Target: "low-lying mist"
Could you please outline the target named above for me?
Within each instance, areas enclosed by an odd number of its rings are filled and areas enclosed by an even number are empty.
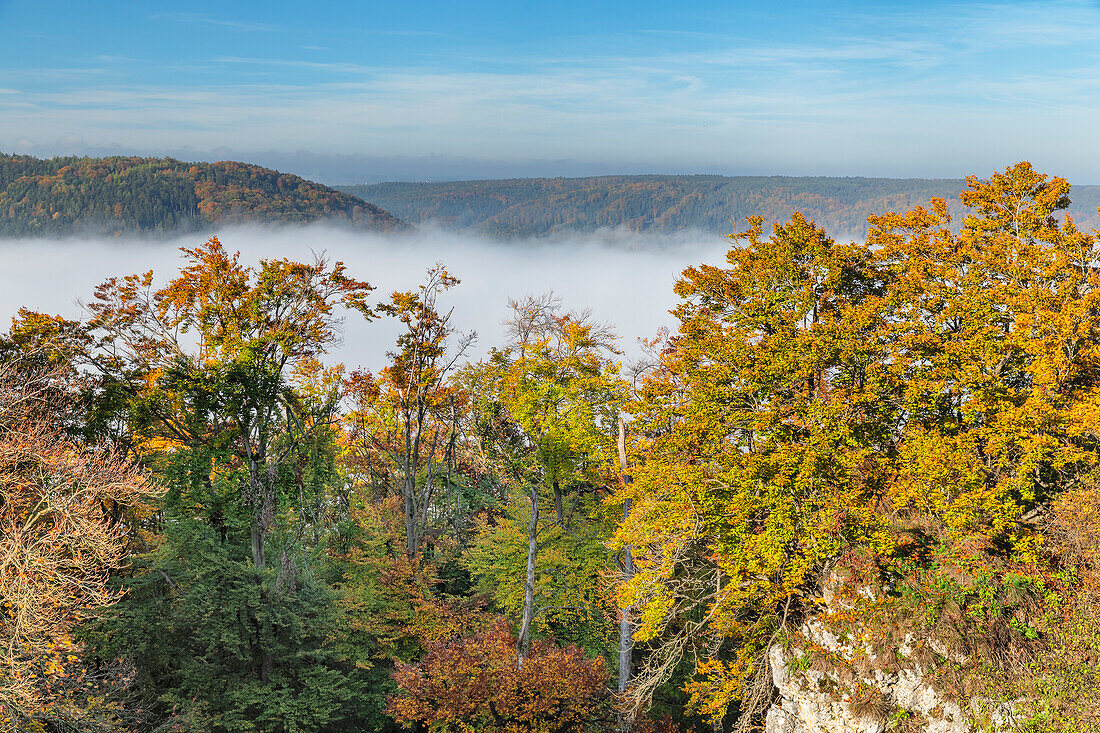
[[[501,319],[506,317],[508,299],[554,291],[568,310],[591,309],[595,317],[616,327],[626,363],[639,353],[637,338],[652,338],[662,326],[674,327],[674,319],[666,312],[676,304],[672,286],[683,267],[702,262],[720,264],[729,243],[722,237],[698,231],[659,235],[613,230],[504,242],[439,230],[424,230],[393,234],[361,233],[319,225],[280,228],[236,227],[216,232],[226,249],[240,252],[243,263],[254,263],[262,258],[311,259],[315,252],[346,263],[350,275],[375,285],[374,301],[385,299],[392,290],[413,290],[423,279],[426,269],[438,261],[463,282],[440,298],[440,307],[453,307],[453,320],[459,331],[476,331],[479,337],[468,358],[476,359],[505,340]],[[108,277],[153,270],[158,284],[175,276],[182,264],[178,246],[197,246],[210,235],[191,233],[166,240],[42,239],[0,240],[0,332],[20,307],[71,317],[81,316],[79,301],[90,301],[95,287]],[[376,370],[384,365],[398,328],[386,318],[367,323],[355,313],[345,320],[343,344],[329,354],[329,360]]]

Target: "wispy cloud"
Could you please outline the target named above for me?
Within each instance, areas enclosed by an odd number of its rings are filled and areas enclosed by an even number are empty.
[[[357,29],[357,33],[364,35],[418,38],[439,38],[446,37],[445,33],[433,31],[406,29],[364,28],[366,29]]]
[[[173,12],[171,13],[162,13],[151,16],[154,20],[161,20],[178,23],[192,23],[216,26],[244,32],[272,32],[276,30],[275,26],[265,23],[235,20],[228,20],[215,18],[195,13]]]
[[[883,8],[872,15],[842,10],[829,14],[822,28],[761,35],[650,29],[599,38],[574,38],[557,48],[464,44],[435,56],[432,44],[405,44],[418,52],[402,65],[334,43],[292,45],[281,55],[263,44],[244,44],[232,55],[134,63],[122,55],[101,58],[85,68],[0,69],[0,84],[13,90],[0,96],[0,148],[23,136],[56,139],[77,131],[94,145],[120,139],[148,149],[175,147],[363,152],[501,159],[569,158],[650,162],[657,166],[678,160],[683,167],[725,165],[732,171],[768,166],[773,172],[953,175],[1003,165],[1005,156],[1057,159],[1060,172],[1077,176],[1100,165],[1100,142],[1080,132],[1100,126],[1100,69],[1094,48],[1100,37],[1100,9],[1090,2],[1052,1]],[[231,26],[240,30],[274,30],[271,26],[184,13],[156,16],[169,21]],[[1078,134],[1073,157],[1050,134],[1056,127]],[[379,28],[377,33],[428,35],[426,31]]]
[[[363,74],[377,71],[380,67],[370,67],[355,63],[345,62],[321,62],[304,60],[269,58],[253,58],[233,56],[225,56],[214,59],[217,64],[249,65],[264,68],[282,67],[303,69],[333,73],[352,73]]]
[[[1100,5],[1086,0],[1052,0],[1040,2],[1026,0],[1019,2],[976,4],[960,11],[960,19],[966,32],[956,37],[959,42],[987,47],[1009,44],[1020,47],[1065,46],[1100,41]]]

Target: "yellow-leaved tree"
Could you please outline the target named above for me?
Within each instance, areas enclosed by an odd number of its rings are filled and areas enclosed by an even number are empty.
[[[650,645],[633,692],[639,706],[685,662],[695,670],[687,685],[695,708],[717,722],[730,715],[744,728],[759,720],[771,697],[767,651],[780,639],[797,646],[802,621],[814,615],[858,637],[854,621],[822,601],[839,586],[862,589],[868,618],[906,618],[910,630],[956,629],[943,637],[964,655],[997,649],[990,664],[1019,667],[1035,634],[1035,594],[1020,589],[1040,582],[1042,533],[1036,519],[1050,500],[1089,480],[1096,467],[1100,302],[1097,239],[1055,215],[1068,204],[1069,185],[1018,163],[986,181],[970,178],[961,199],[973,212],[956,228],[942,200],[909,212],[872,217],[866,244],[838,244],[800,214],[765,238],[759,219],[734,238],[725,266],[688,267],[677,285],[679,330],[668,339],[634,406],[634,482],[625,488],[634,504],[617,542],[634,547],[637,575],[621,590],[621,600],[641,610],[637,639]],[[859,604],[850,598],[843,611],[853,617]]]
[[[550,611],[577,613],[577,620],[598,617],[603,601],[592,588],[599,585],[599,567],[604,553],[599,541],[599,522],[589,515],[600,503],[593,500],[616,480],[614,439],[619,409],[625,394],[625,384],[618,374],[613,333],[586,313],[562,312],[556,297],[545,296],[512,303],[510,348],[493,352],[487,362],[470,368],[468,376],[480,395],[480,412],[498,415],[496,427],[489,439],[496,443],[515,491],[507,520],[495,528],[484,526],[468,560],[473,574],[496,585],[505,610],[519,611],[518,657],[521,663],[528,650],[536,617]],[[500,577],[503,568],[517,571],[508,578]],[[553,511],[544,510],[544,501],[553,501]]]

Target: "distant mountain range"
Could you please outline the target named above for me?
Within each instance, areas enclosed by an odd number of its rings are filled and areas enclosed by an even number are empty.
[[[760,215],[770,223],[786,221],[797,210],[814,220],[836,238],[863,238],[869,214],[904,211],[938,197],[946,199],[957,218],[965,212],[957,196],[965,184],[962,180],[804,177],[731,177],[708,175],[650,175],[482,180],[430,183],[389,183],[330,187],[293,175],[241,162],[189,163],[169,158],[110,157],[45,159],[0,153],[0,236],[111,235],[206,230],[225,224],[335,222],[362,229],[384,231],[425,223],[502,238],[537,237],[572,231],[589,232],[604,228],[625,228],[639,232],[696,229],[721,235],[744,229],[746,216]],[[1070,212],[1082,228],[1099,227],[1100,186],[1074,186]]]
[[[33,157],[0,154],[0,236],[38,236],[83,233],[96,235],[206,229],[217,224],[242,223],[282,223],[330,220],[373,230],[390,230],[403,224],[387,212],[352,195],[295,176],[239,162],[188,163],[168,158],[145,158],[131,157],[38,159]]]
[[[542,236],[561,231],[591,231],[606,227],[624,227],[638,231],[666,231],[693,228],[724,235],[744,228],[747,216],[761,215],[770,223],[785,221],[797,210],[814,220],[836,238],[862,238],[867,231],[866,216],[892,211],[904,211],[938,197],[948,200],[955,216],[965,212],[957,196],[966,184],[963,180],[811,177],[752,177],[643,175],[578,178],[541,178],[423,183],[388,183],[336,187],[371,202],[412,224],[434,222],[449,229],[470,230],[498,237]],[[1096,208],[1100,198],[1100,186],[1075,186],[1071,192],[1071,213],[1081,227],[1100,226]]]

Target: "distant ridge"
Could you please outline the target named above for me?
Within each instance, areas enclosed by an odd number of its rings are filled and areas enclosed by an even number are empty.
[[[350,194],[288,174],[241,162],[189,163],[167,158],[113,157],[100,158],[68,157],[41,159],[29,156],[0,154],[0,236],[39,236],[73,234],[102,234],[147,233],[205,229],[216,224],[245,223],[284,223],[329,220],[373,230],[389,230],[402,225],[401,221],[387,212]]]
[[[591,231],[606,227],[624,227],[638,231],[670,231],[694,228],[723,235],[744,229],[747,216],[760,215],[769,223],[784,222],[797,210],[814,220],[836,238],[862,238],[867,232],[867,215],[908,210],[935,197],[946,199],[956,217],[964,211],[957,194],[966,186],[963,180],[805,177],[732,177],[709,175],[628,175],[578,178],[538,178],[427,183],[387,183],[337,187],[375,203],[414,225],[431,221],[448,228],[474,231],[500,237],[544,236],[562,231]],[[1075,201],[1070,211],[1081,228],[1100,227],[1096,209],[1100,196],[1100,186],[1074,186],[1070,196]]]

